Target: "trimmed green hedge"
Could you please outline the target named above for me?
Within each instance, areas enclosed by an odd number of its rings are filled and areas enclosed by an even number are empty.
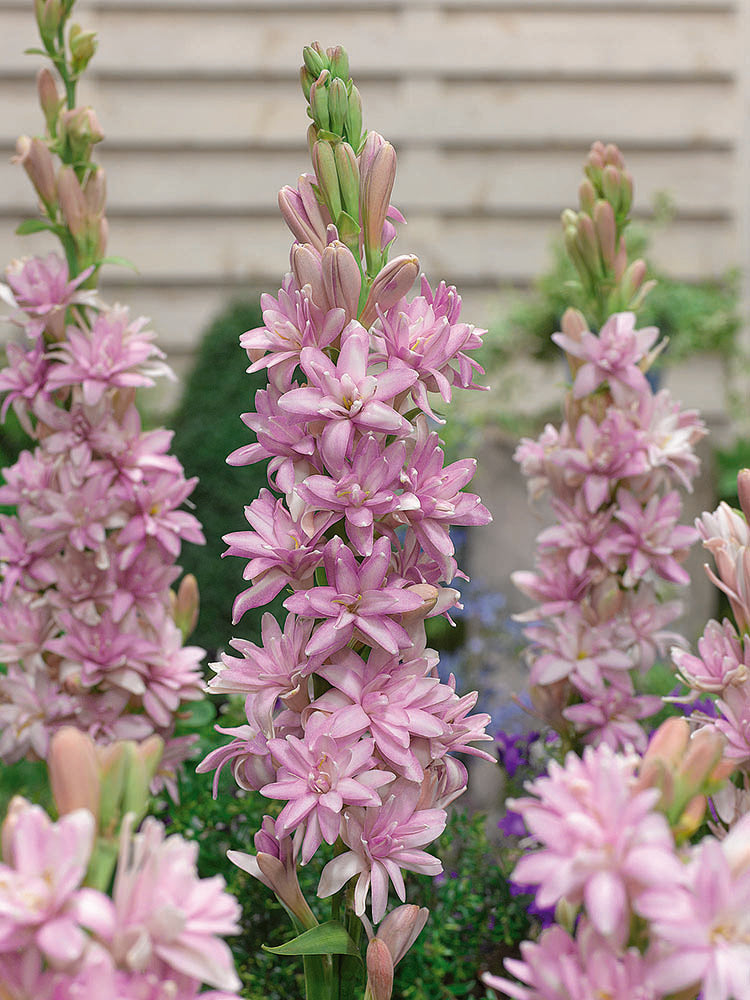
[[[256,390],[265,386],[267,380],[265,370],[251,376],[245,372],[249,362],[238,341],[242,332],[262,324],[261,310],[255,302],[235,302],[219,315],[206,331],[192,371],[187,381],[181,403],[170,423],[176,429],[172,449],[185,467],[186,475],[200,477],[192,496],[196,515],[202,523],[207,542],[206,547],[190,545],[184,547],[180,562],[185,571],[194,573],[198,581],[201,598],[200,618],[192,640],[213,653],[226,645],[229,638],[236,635],[253,640],[257,639],[261,614],[266,608],[248,612],[236,629],[231,626],[231,608],[235,597],[246,585],[241,577],[246,561],[235,557],[220,558],[227,545],[220,540],[227,532],[247,528],[242,509],[267,485],[265,463],[244,467],[232,467],[226,464],[226,455],[252,440],[253,436],[240,419],[240,414],[253,409]]]

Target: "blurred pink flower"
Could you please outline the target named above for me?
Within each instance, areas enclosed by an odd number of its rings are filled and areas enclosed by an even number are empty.
[[[574,906],[585,902],[587,915],[598,932],[620,947],[628,938],[632,906],[647,887],[659,886],[671,891],[683,880],[682,866],[676,855],[672,834],[664,816],[653,809],[660,795],[657,789],[635,790],[635,770],[638,760],[635,755],[616,754],[604,743],[596,748],[586,747],[582,759],[570,752],[562,766],[552,760],[547,775],[527,785],[534,797],[508,801],[511,808],[522,816],[532,838],[542,846],[522,858],[514,870],[513,879],[520,884],[538,886],[536,901],[541,907],[554,906],[563,898]]]

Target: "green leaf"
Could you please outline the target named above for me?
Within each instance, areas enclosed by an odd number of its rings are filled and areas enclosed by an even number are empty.
[[[275,955],[288,956],[323,955],[330,954],[360,957],[359,950],[343,925],[336,921],[329,921],[302,933],[298,937],[277,947],[270,947],[263,945],[264,950]]]
[[[44,49],[33,47],[31,47],[24,50],[24,54],[35,55],[41,55],[46,57],[48,54]]]
[[[126,257],[115,255],[113,256],[108,256],[99,261],[99,265],[109,264],[113,265],[126,267],[136,273],[138,273],[138,269],[136,265]]]
[[[29,219],[19,224],[15,231],[16,235],[26,235],[44,231],[55,231],[56,227],[51,223],[47,221],[39,219]]]
[[[192,729],[205,727],[216,718],[216,708],[214,703],[207,699],[202,701],[194,703],[190,709],[190,715],[186,722],[186,728]]]

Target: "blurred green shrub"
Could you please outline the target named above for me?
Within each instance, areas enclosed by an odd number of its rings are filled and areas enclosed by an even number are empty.
[[[732,352],[740,322],[738,306],[738,274],[730,271],[723,279],[688,283],[676,280],[649,264],[649,276],[656,279],[657,284],[649,293],[639,313],[639,326],[656,325],[669,340],[665,357],[672,361],[680,361],[699,351],[715,352],[727,356]],[[553,245],[551,266],[535,283],[531,294],[518,301],[505,318],[492,330],[487,342],[487,360],[491,367],[497,367],[509,358],[521,354],[541,360],[558,357],[560,351],[551,340],[552,334],[560,329],[560,319],[566,308],[575,302],[575,272],[560,241]],[[648,259],[648,233],[641,227],[630,230],[628,241],[629,256],[643,256]]]
[[[179,407],[168,424],[176,429],[172,449],[184,466],[188,476],[199,476],[199,482],[191,497],[196,514],[203,526],[207,543],[205,547],[190,545],[183,548],[180,563],[185,571],[194,573],[198,581],[201,600],[200,618],[192,641],[207,648],[211,654],[224,646],[233,634],[256,641],[262,609],[248,612],[235,630],[231,625],[231,609],[235,596],[246,586],[241,576],[246,562],[237,558],[220,558],[226,546],[221,539],[228,532],[248,528],[242,511],[267,484],[265,463],[244,467],[231,467],[226,464],[226,455],[255,438],[240,420],[240,414],[253,409],[255,392],[266,385],[266,373],[247,374],[248,359],[237,342],[244,331],[262,324],[262,314],[256,302],[234,302],[216,318],[205,333]]]

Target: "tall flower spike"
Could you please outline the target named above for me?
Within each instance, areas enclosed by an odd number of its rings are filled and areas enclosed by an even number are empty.
[[[67,28],[73,1],[38,0],[37,17],[44,46],[54,65],[38,75],[38,95],[48,130],[45,138],[19,139],[17,159],[29,175],[40,199],[41,226],[60,236],[64,258],[55,253],[13,261],[6,270],[0,298],[11,309],[10,319],[24,334],[23,343],[8,345],[8,366],[0,372],[3,418],[11,405],[35,444],[4,475],[0,502],[16,509],[0,521],[0,650],[9,670],[0,680],[0,755],[5,763],[25,756],[45,758],[56,732],[71,725],[104,746],[122,738],[143,740],[156,734],[168,743],[166,780],[174,791],[174,769],[190,750],[190,741],[173,738],[177,715],[184,703],[201,698],[201,649],[182,644],[192,616],[181,602],[179,625],[173,619],[170,587],[180,572],[175,564],[184,541],[204,542],[198,519],[181,508],[195,485],[169,450],[171,434],[162,430],[143,433],[134,390],[171,374],[144,318],[134,319],[124,306],[106,306],[95,289],[107,239],[105,174],[92,160],[93,148],[103,137],[94,110],[75,103],[77,83],[95,49],[94,34],[76,25]],[[68,808],[75,797],[65,775],[54,767],[56,787]],[[189,603],[197,609],[197,592]]]
[[[228,553],[248,559],[244,577],[252,583],[235,601],[234,618],[284,593],[285,624],[264,615],[261,647],[236,638],[231,644],[243,657],[224,656],[211,689],[244,694],[248,725],[227,732],[234,740],[209,754],[199,769],[219,768],[231,760],[236,781],[254,788],[267,767],[274,773],[260,791],[282,804],[271,835],[256,838],[257,856],[230,855],[235,862],[275,890],[300,927],[310,926],[309,912],[301,908],[294,864],[309,862],[323,842],[344,847],[324,869],[317,893],[335,897],[334,919],[383,921],[384,939],[375,938],[369,953],[371,994],[389,995],[393,967],[420,931],[425,914],[395,924],[387,917],[389,885],[405,900],[404,871],[439,873],[441,863],[425,849],[444,830],[447,805],[466,788],[467,771],[454,755],[479,752],[488,716],[472,713],[476,696],[461,697],[438,677],[435,654],[426,648],[424,617],[449,612],[460,596],[449,584],[458,572],[449,527],[486,523],[491,517],[477,497],[464,491],[475,471],[472,460],[444,465],[444,455],[422,412],[432,413],[428,393],[439,392],[447,403],[453,387],[471,387],[478,365],[469,357],[485,333],[460,320],[461,301],[455,290],[441,283],[434,291],[423,277],[419,296],[408,299],[419,265],[412,253],[387,260],[401,215],[390,203],[397,163],[394,148],[375,132],[362,136],[361,104],[342,49],[306,46],[300,81],[309,104],[311,156],[315,172],[279,195],[282,214],[296,240],[290,255],[291,268],[277,296],[262,296],[264,326],[240,337],[254,370],[268,370],[269,386],[256,394],[255,413],[242,416],[258,441],[232,453],[232,465],[268,459],[269,489],[245,508],[252,530],[227,534]],[[308,963],[307,978],[337,977],[346,961]],[[353,896],[344,886],[356,877]]]
[[[539,534],[536,571],[513,574],[517,586],[539,604],[521,618],[535,622],[528,627],[531,697],[537,713],[560,732],[567,746],[583,742],[645,748],[646,736],[639,722],[659,709],[659,698],[637,694],[634,678],[650,669],[657,657],[682,638],[664,627],[681,614],[680,602],[663,600],[664,584],[686,584],[689,578],[682,564],[697,533],[679,522],[683,502],[676,487],[689,488],[700,466],[693,448],[706,431],[696,412],[682,411],[666,389],[655,393],[644,373],[654,357],[657,328],[638,328],[634,311],[609,311],[623,300],[627,261],[619,258],[633,186],[618,149],[598,143],[591,149],[581,190],[581,212],[564,214],[568,250],[581,278],[580,301],[599,330],[590,330],[585,313],[571,307],[562,316],[562,330],[552,338],[565,352],[572,378],[561,429],[546,428],[538,441],[523,440],[515,453],[534,498],[549,492],[556,523]]]

